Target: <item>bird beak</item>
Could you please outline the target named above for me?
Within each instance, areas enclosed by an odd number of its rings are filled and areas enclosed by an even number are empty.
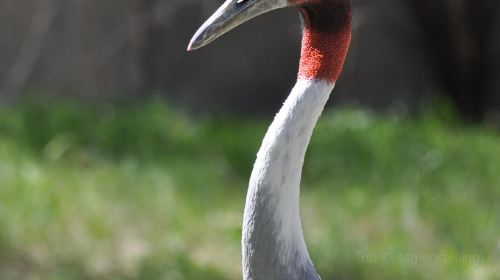
[[[280,8],[285,7],[287,2],[286,0],[227,0],[197,31],[191,40],[188,47],[188,51],[200,48],[210,43],[222,35],[243,23],[251,19],[269,11]]]

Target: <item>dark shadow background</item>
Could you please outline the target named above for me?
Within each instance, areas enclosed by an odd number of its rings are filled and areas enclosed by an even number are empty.
[[[247,23],[204,49],[191,53],[184,51],[192,34],[222,1],[208,0],[111,0],[107,1],[85,0],[27,1],[1,1],[0,7],[0,96],[5,104],[30,93],[50,97],[77,97],[99,101],[106,100],[136,100],[152,95],[163,95],[194,112],[223,112],[250,115],[275,112],[294,82],[298,60],[300,36],[300,21],[297,12],[292,9],[277,11]],[[413,113],[420,111],[437,97],[444,97],[454,103],[458,111],[466,120],[479,121],[485,120],[498,122],[500,80],[500,43],[498,38],[500,2],[495,0],[354,0],[354,37],[345,69],[335,93],[334,104],[352,103],[365,105],[379,110],[394,107]]]

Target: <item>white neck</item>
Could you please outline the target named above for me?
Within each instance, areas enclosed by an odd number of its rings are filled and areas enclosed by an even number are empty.
[[[334,83],[317,80],[298,80],[290,95],[277,115],[268,130],[258,154],[250,180],[244,215],[242,247],[243,245],[243,272],[245,280],[273,279],[278,280],[298,280],[319,279],[311,262],[305,243],[301,226],[299,206],[299,198],[301,174],[305,153],[311,137],[313,130],[334,86]]]

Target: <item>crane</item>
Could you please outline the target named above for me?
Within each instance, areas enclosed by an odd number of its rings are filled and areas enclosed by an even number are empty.
[[[294,7],[299,10],[303,25],[303,34],[297,82],[270,126],[264,138],[251,174],[244,213],[242,233],[242,252],[243,280],[316,280],[320,279],[310,258],[303,235],[299,206],[299,197],[302,168],[307,147],[317,121],[341,72],[351,39],[352,12],[350,0],[227,0],[199,29],[189,43],[188,50],[198,49],[208,44],[235,27],[259,15],[279,8]]]

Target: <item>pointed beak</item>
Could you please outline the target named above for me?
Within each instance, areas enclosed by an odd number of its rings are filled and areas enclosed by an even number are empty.
[[[191,40],[188,47],[188,51],[194,50],[202,47],[210,43],[222,35],[243,23],[251,19],[269,11],[285,7],[287,2],[286,0],[227,0],[197,31]]]

